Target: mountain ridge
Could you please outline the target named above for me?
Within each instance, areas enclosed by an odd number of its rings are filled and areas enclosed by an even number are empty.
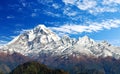
[[[0,51],[7,52],[5,53],[10,52],[12,55],[12,53],[17,52],[26,56],[34,57],[38,58],[40,56],[38,55],[44,54],[48,54],[52,56],[71,56],[71,55],[79,57],[81,55],[93,56],[98,57],[106,57],[110,56],[115,58],[118,59],[120,58],[120,47],[117,47],[113,46],[110,44],[106,42],[99,42],[101,43],[96,42],[92,39],[87,36],[82,37],[78,39],[73,39],[66,35],[62,37],[60,37],[52,31],[46,27],[44,26],[46,25],[39,25],[37,26],[33,29],[27,31],[21,34],[14,39],[6,45],[2,47],[0,47],[1,50]]]

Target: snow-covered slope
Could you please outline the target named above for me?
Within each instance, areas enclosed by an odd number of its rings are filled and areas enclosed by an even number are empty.
[[[36,57],[36,58],[40,56],[39,55],[43,54],[47,54],[53,56],[59,56],[57,55],[64,56],[76,56],[78,57],[82,55],[98,57],[100,56],[101,57],[105,57],[109,56],[117,58],[117,59],[120,58],[120,47],[116,47],[111,45],[105,41],[101,42],[100,43],[96,42],[92,39],[87,36],[82,37],[77,40],[78,39],[73,39],[66,35],[60,38],[60,37],[49,29],[47,28],[43,25],[39,25],[33,29],[27,31],[21,34],[14,39],[6,45],[5,45],[2,47],[0,47],[1,50],[0,51],[4,52],[9,53],[17,52],[27,56]]]

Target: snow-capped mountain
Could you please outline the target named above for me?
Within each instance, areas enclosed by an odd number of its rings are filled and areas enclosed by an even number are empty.
[[[92,39],[87,36],[82,37],[78,39],[75,39],[71,38],[68,36],[67,35],[60,37],[52,31],[44,26],[45,25],[39,25],[33,29],[26,31],[18,36],[6,45],[5,45],[1,47],[0,46],[0,50],[1,52],[10,53],[16,52],[22,54],[26,56],[35,57],[39,57],[39,55],[44,54],[48,54],[52,56],[74,56],[78,57],[82,55],[98,57],[105,57],[110,56],[115,58],[118,59],[120,58],[120,47],[116,47],[111,45],[105,41],[101,42],[96,42]]]

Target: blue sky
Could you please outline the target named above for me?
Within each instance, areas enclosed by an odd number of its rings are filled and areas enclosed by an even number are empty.
[[[112,44],[115,45],[120,46],[120,4],[120,0],[0,0],[0,44],[4,44],[8,42],[14,38],[16,36],[20,34],[20,32],[26,29],[30,29],[33,28],[39,24],[44,24],[59,35],[61,36],[65,34],[67,34],[72,37],[76,37],[77,38],[82,36],[87,35],[92,38],[96,40],[106,40]]]

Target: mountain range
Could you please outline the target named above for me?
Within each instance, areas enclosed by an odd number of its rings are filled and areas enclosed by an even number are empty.
[[[79,37],[78,39],[74,38],[71,38],[67,35],[62,36],[60,37],[51,30],[45,26],[43,25],[39,25],[34,28],[30,30],[27,30],[16,37],[6,45],[0,46],[0,54],[1,52],[0,58],[1,56],[0,60],[1,64],[4,64],[8,66],[7,71],[8,71],[7,73],[14,69],[17,66],[22,63],[26,62],[30,60],[35,60],[46,65],[51,68],[56,69],[62,69],[66,71],[70,72],[70,74],[93,74],[93,72],[95,72],[94,74],[118,74],[120,73],[119,69],[120,70],[120,47],[117,47],[112,45],[105,41],[97,42],[94,40],[88,37],[89,36]],[[5,71],[6,69],[6,68],[4,69]]]
[[[52,56],[60,56],[67,57],[72,55],[73,56],[79,57],[81,55],[97,57],[106,57],[110,56],[115,58],[118,59],[120,58],[120,47],[117,47],[113,46],[107,42],[106,41],[98,42],[95,41],[87,36],[81,37],[78,39],[68,37],[70,36],[65,35],[61,37],[60,37],[52,31],[43,25],[39,25],[33,29],[25,31],[25,32],[19,35],[14,39],[6,45],[0,47],[0,51],[5,53],[9,53],[11,54],[15,52],[22,54],[26,56],[30,56],[31,57],[37,58],[42,54],[48,54]]]

